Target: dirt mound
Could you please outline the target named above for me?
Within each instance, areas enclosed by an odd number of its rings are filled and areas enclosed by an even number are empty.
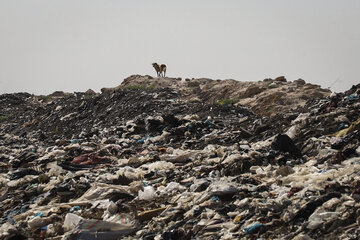
[[[264,81],[252,82],[242,82],[230,79],[226,80],[213,80],[205,78],[195,79],[187,79],[184,81],[178,78],[153,78],[150,76],[133,75],[123,81],[118,87],[112,88],[102,89],[102,92],[112,92],[121,89],[126,89],[137,88],[142,89],[169,88],[178,90],[180,94],[180,98],[186,101],[200,101],[210,104],[229,104],[242,105],[250,108],[256,114],[264,116],[273,116],[280,112],[285,112],[289,110],[300,106],[304,106],[307,100],[327,97],[331,94],[331,90],[323,89],[317,85],[307,83],[301,79],[296,80],[292,82],[286,80],[284,76],[273,79],[265,79]]]

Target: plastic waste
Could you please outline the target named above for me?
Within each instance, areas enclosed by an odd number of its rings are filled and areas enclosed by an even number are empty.
[[[281,167],[275,171],[276,176],[282,175],[280,176],[286,176],[295,172],[290,166],[285,166]]]
[[[354,130],[356,126],[357,127],[360,123],[360,118],[357,119],[357,120],[352,123],[351,123],[350,127],[343,129],[339,131],[334,134],[335,137],[342,137],[346,135],[350,132]]]
[[[147,79],[143,82],[139,81],[147,90],[127,88],[131,82],[126,78],[122,86],[97,95],[82,93],[69,94],[59,93],[49,97],[52,102],[25,93],[0,95],[0,213],[0,239],[187,239],[288,239],[307,240],[312,238],[357,239],[359,234],[360,212],[360,157],[359,136],[360,102],[352,96],[359,97],[360,83],[345,93],[331,94],[326,90],[301,80],[275,83],[281,92],[268,88],[273,79],[250,83],[250,89],[243,84],[232,90],[227,86],[239,86],[234,80],[216,81],[200,79],[181,81],[175,79],[132,76],[130,80]],[[236,104],[216,104],[216,92],[236,99]]]
[[[107,160],[107,158],[106,157],[102,157],[94,153],[90,153],[92,154],[84,154],[74,158],[71,163],[76,164],[82,164],[86,165],[91,164],[95,164]]]
[[[203,191],[209,186],[210,182],[209,180],[205,179],[195,179],[194,183],[190,186],[189,190],[193,192],[198,192]]]
[[[73,206],[70,210],[70,212],[74,212],[82,209],[81,208],[80,206]]]
[[[233,195],[238,191],[238,188],[232,183],[225,181],[219,181],[211,183],[204,193],[196,200],[196,203],[199,204],[209,199],[213,196]]]
[[[71,201],[71,205],[72,204],[76,205],[87,204],[92,201],[102,200],[107,198],[110,194],[121,194],[125,196],[132,196],[131,189],[131,187],[127,186],[117,185],[113,185],[102,183],[94,183],[82,196],[75,200]]]
[[[309,218],[309,221],[307,227],[308,229],[312,229],[313,230],[319,228],[324,222],[328,222],[336,219],[342,214],[339,212],[322,212],[320,213],[315,211]]]
[[[299,125],[295,125],[291,127],[290,127],[285,134],[291,138],[293,141],[295,138],[295,136],[296,138],[299,131]]]
[[[71,213],[67,213],[65,217],[64,224],[63,223],[63,228],[67,231],[69,231],[75,228],[80,221],[83,218],[75,214]]]
[[[55,220],[56,216],[55,214],[48,217],[44,217],[41,215],[36,216],[28,221],[28,226],[33,229],[36,229],[47,225],[51,223]]]
[[[260,230],[263,226],[264,228],[264,224],[260,223],[257,223],[249,227],[245,228],[244,229],[245,233],[248,234],[253,234]]]
[[[160,192],[164,193],[181,192],[182,192],[186,190],[186,187],[182,186],[178,183],[174,182],[171,182]]]
[[[160,208],[144,211],[137,214],[136,219],[141,220],[139,221],[144,221],[149,220],[158,215],[166,209],[165,207],[161,208]]]
[[[273,149],[278,150],[284,152],[288,152],[294,154],[299,154],[300,152],[290,137],[284,134],[278,134],[275,138],[271,145]]]
[[[140,190],[138,193],[139,200],[143,200],[150,201],[156,198],[157,196],[155,189],[151,186],[148,186],[144,187],[144,190]]]
[[[357,95],[358,94],[352,94],[348,96],[348,100],[353,101],[358,100],[359,99]]]
[[[137,231],[137,227],[132,224],[124,224],[105,221],[94,219],[82,219],[74,218],[73,221],[69,221],[69,227],[73,227],[76,222],[75,227],[67,234],[70,238],[74,238],[90,240],[95,239],[107,239],[114,240],[118,239],[122,235],[127,235],[135,233]],[[65,223],[64,226],[65,229]]]
[[[170,162],[162,161],[159,161],[155,162],[147,164],[143,164],[141,167],[142,168],[147,168],[148,170],[149,171],[160,170],[164,170],[173,169],[174,168],[174,164]]]

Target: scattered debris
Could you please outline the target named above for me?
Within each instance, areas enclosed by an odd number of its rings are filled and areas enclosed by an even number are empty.
[[[343,93],[333,94],[301,79],[292,82],[283,77],[269,79],[256,83],[237,83],[232,80],[220,81],[197,79],[182,81],[178,79],[131,76],[118,88],[105,89],[101,95],[91,91],[71,94],[60,92],[40,97],[24,93],[0,94],[0,239],[240,239],[358,239],[360,234],[360,156],[359,101],[360,84]],[[245,103],[251,99],[256,99],[256,104],[266,103],[263,107]],[[237,85],[248,86],[240,90],[247,96],[242,99]],[[232,100],[218,104],[226,96]],[[147,88],[129,88],[129,86],[142,86]]]

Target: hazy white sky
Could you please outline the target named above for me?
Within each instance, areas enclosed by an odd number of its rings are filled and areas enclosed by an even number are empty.
[[[281,0],[185,0],[178,1],[156,0],[0,0],[0,93],[17,92],[24,91],[37,94],[48,94],[58,90],[70,92],[91,89],[98,91],[103,87],[111,87],[119,85],[122,80],[132,74],[155,75],[151,62],[166,63],[168,76],[187,78],[207,77],[215,79],[234,79],[242,81],[256,81],[283,75],[289,80],[301,79],[330,88],[334,91],[343,91],[360,82],[360,0],[303,0],[299,1]]]

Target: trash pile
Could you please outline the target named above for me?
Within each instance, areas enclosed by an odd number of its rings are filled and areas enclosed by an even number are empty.
[[[360,84],[343,93],[324,95],[324,89],[296,107],[291,107],[272,116],[255,114],[250,107],[232,102],[210,102],[186,99],[182,90],[168,86],[161,88],[119,88],[97,94],[92,91],[69,94],[58,92],[48,96],[36,96],[26,93],[0,94],[0,239],[164,239],[359,239],[360,232]],[[267,80],[265,84],[285,84],[283,80]],[[174,85],[178,85],[180,80],[174,79]],[[286,92],[287,97],[291,98],[291,92]],[[285,104],[276,101],[271,104]]]

